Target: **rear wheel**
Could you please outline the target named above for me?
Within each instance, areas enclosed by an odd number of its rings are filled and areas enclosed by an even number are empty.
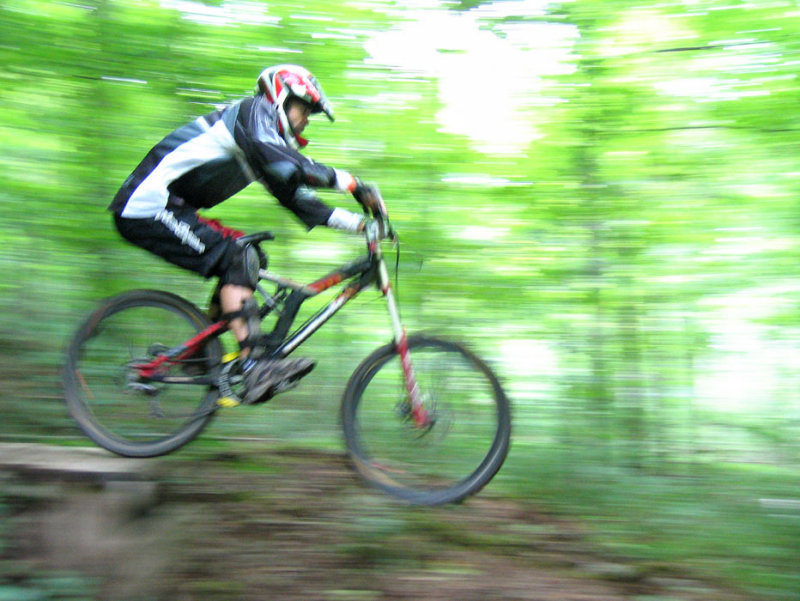
[[[413,336],[408,339],[409,351],[424,407],[431,421],[426,427],[417,426],[412,418],[400,357],[393,343],[375,350],[355,371],[346,388],[342,405],[342,420],[347,447],[354,467],[369,482],[396,496],[413,503],[432,505],[458,501],[477,492],[490,481],[500,468],[508,452],[510,439],[510,410],[508,400],[497,378],[487,364],[460,344],[427,336]]]
[[[108,299],[84,321],[74,336],[69,347],[64,372],[65,399],[71,414],[85,434],[99,445],[117,454],[133,457],[157,456],[173,451],[195,438],[213,416],[219,391],[210,385],[163,383],[143,379],[132,365],[151,361],[164,352],[190,339],[211,324],[208,318],[191,303],[173,294],[149,290],[136,290]],[[219,340],[211,337],[197,353],[180,361],[165,363],[161,375],[193,377],[214,374],[219,369],[222,352]]]

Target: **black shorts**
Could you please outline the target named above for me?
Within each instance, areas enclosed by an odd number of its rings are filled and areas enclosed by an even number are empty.
[[[223,278],[229,271],[240,250],[235,241],[242,233],[222,226],[219,222],[203,219],[191,207],[169,207],[160,211],[155,217],[130,219],[115,214],[114,218],[117,229],[126,240],[176,265],[200,274],[206,278],[217,277]]]

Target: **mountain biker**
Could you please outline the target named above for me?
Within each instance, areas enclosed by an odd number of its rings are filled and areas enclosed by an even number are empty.
[[[199,118],[173,131],[152,148],[123,184],[110,205],[118,232],[130,242],[174,264],[208,278],[219,277],[217,292],[222,313],[231,320],[231,329],[241,348],[245,403],[257,403],[311,371],[316,363],[308,359],[258,359],[248,356],[256,336],[247,326],[247,307],[251,306],[256,281],[247,249],[235,241],[243,234],[198,215],[198,210],[217,205],[257,180],[285,207],[292,211],[308,229],[321,225],[353,232],[363,231],[367,220],[359,214],[340,208],[330,208],[315,195],[312,188],[328,188],[350,193],[367,209],[376,210],[383,204],[377,188],[360,180],[348,172],[320,164],[298,153],[308,142],[302,135],[312,114],[323,113],[333,122],[333,111],[319,83],[309,71],[298,65],[287,64],[268,67],[258,76],[256,94]]]

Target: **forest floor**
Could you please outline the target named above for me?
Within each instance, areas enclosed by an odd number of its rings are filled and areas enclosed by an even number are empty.
[[[458,506],[423,508],[400,504],[361,483],[339,454],[291,449],[271,450],[249,443],[230,451],[216,450],[178,454],[151,462],[136,478],[76,473],[67,478],[31,469],[0,468],[6,518],[0,534],[0,598],[143,600],[278,600],[295,601],[379,600],[694,601],[736,601],[748,597],[666,565],[646,565],[610,555],[590,543],[581,523],[549,515],[529,505],[500,498],[489,489]]]

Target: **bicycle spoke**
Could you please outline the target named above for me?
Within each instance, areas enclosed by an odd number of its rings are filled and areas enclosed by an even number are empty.
[[[85,432],[99,444],[119,454],[146,456],[166,452],[190,439],[193,432],[198,432],[213,412],[206,409],[214,405],[207,388],[189,383],[168,383],[149,379],[146,371],[136,367],[151,363],[165,352],[193,337],[206,326],[201,315],[186,302],[171,295],[142,291],[122,296],[90,317],[71,345],[65,377],[65,390],[71,411]],[[158,376],[201,376],[219,362],[221,353],[218,341],[214,338],[207,348],[200,349],[198,355],[179,362],[166,361],[158,367]]]
[[[493,375],[482,362],[458,346],[431,339],[416,338],[411,344],[411,354],[422,406],[429,419],[423,426],[415,423],[399,356],[390,348],[377,351],[381,361],[370,358],[362,364],[370,366],[367,371],[357,372],[348,388],[343,411],[348,445],[357,467],[367,478],[389,491],[416,502],[444,502],[477,490],[498,470],[507,450],[509,428],[507,402]]]

